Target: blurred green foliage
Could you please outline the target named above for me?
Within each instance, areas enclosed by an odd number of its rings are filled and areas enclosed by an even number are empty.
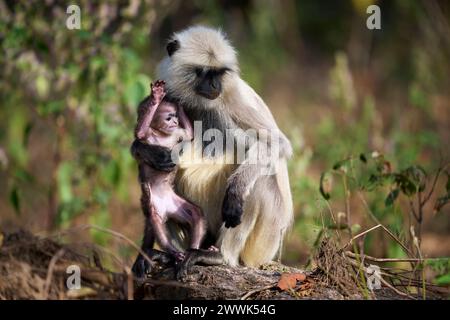
[[[436,273],[437,274],[434,282],[439,285],[449,285],[450,283],[450,259],[448,258],[442,258],[440,259],[432,260],[427,263]]]
[[[136,166],[129,153],[138,102],[147,95],[156,64],[164,54],[164,43],[172,32],[197,23],[220,27],[226,31],[237,48],[243,77],[267,101],[282,129],[291,139],[295,151],[289,167],[296,217],[295,226],[287,244],[285,258],[288,263],[303,263],[321,228],[327,205],[319,192],[320,174],[341,159],[377,150],[386,154],[394,168],[403,169],[419,162],[430,173],[438,166],[439,151],[448,158],[448,146],[450,45],[449,32],[444,28],[450,17],[449,5],[445,1],[249,1],[110,1],[106,2],[78,1],[81,11],[81,30],[68,30],[65,26],[67,7],[71,1],[0,1],[0,104],[0,163],[0,218],[25,223],[32,220],[36,229],[68,227],[79,222],[88,222],[125,232],[138,242],[142,228],[139,206]],[[386,207],[386,193],[373,193],[368,201],[371,210],[400,235],[405,229],[405,222],[396,205]],[[382,7],[382,31],[368,31],[365,26],[365,7],[375,2]],[[381,254],[399,254],[395,244],[380,245],[369,237],[366,242],[367,248]],[[345,194],[341,187],[335,187],[332,210],[344,211]],[[92,236],[97,243],[106,245],[111,238],[92,230]],[[368,221],[357,213],[363,209],[355,206],[355,225],[366,225]],[[450,224],[446,218],[444,230],[450,232]],[[128,228],[129,221],[138,222]]]

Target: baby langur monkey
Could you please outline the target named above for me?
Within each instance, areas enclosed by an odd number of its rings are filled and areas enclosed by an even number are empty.
[[[138,163],[140,184],[142,192],[141,201],[142,210],[146,218],[146,225],[144,237],[144,242],[148,252],[149,244],[151,248],[155,239],[162,250],[174,258],[176,262],[184,261],[181,265],[179,272],[179,277],[185,276],[188,266],[200,262],[208,263],[203,257],[208,255],[201,254],[200,246],[206,232],[206,220],[200,208],[194,204],[176,194],[173,189],[173,182],[175,170],[162,170],[156,169],[145,161],[145,157],[139,155],[139,152],[134,152],[132,146],[132,152]],[[164,98],[166,94],[163,81],[156,81],[151,87],[151,95],[138,106],[138,119],[135,131],[135,140],[133,146],[137,143],[164,147],[171,150],[180,142],[193,140],[193,128],[182,107]],[[167,228],[167,220],[172,220],[181,225],[189,227],[190,238],[188,256],[178,248],[174,246]],[[132,269],[136,275],[142,276],[147,272],[143,257],[139,256]],[[153,258],[160,259],[163,254],[152,249],[148,254]],[[214,247],[209,247],[209,251],[219,251]]]

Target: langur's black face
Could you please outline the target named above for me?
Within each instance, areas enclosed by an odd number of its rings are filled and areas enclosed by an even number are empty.
[[[225,67],[221,68],[211,68],[199,66],[195,66],[193,71],[195,72],[196,78],[196,84],[194,90],[197,94],[208,99],[214,100],[221,94],[222,90],[222,80],[223,76],[229,69]]]
[[[215,67],[199,65],[186,65],[185,68],[187,78],[193,79],[192,86],[195,93],[203,97],[208,99],[213,100],[219,97],[222,92],[222,85],[223,77],[227,72],[231,72],[231,69],[225,66],[221,67]],[[180,48],[180,44],[176,39],[168,43],[167,48],[168,55],[171,56],[177,52]]]

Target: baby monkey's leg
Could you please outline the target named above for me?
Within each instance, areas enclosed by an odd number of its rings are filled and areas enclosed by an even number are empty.
[[[171,242],[168,237],[166,225],[167,217],[167,212],[158,212],[154,211],[150,216],[150,220],[153,227],[156,239],[162,250],[169,253],[169,254],[173,255],[176,260],[180,261],[184,259],[184,253],[180,252]]]
[[[132,267],[132,271],[135,276],[139,278],[143,278],[147,274],[151,272],[154,266],[153,262],[158,262],[163,265],[167,265],[173,261],[173,257],[166,253],[153,248],[155,238],[151,224],[147,216],[145,219],[145,226],[143,242],[141,248],[143,252],[152,261],[148,261],[143,254],[139,253]]]
[[[181,212],[178,213],[180,220],[185,220],[191,228],[191,242],[190,244],[191,248],[186,251],[185,258],[178,267],[177,274],[177,279],[183,279],[188,274],[190,267],[197,264],[210,265],[218,265],[223,264],[223,258],[218,249],[212,246],[207,250],[199,249],[203,239],[204,239],[206,232],[206,220],[200,208],[193,204],[181,198],[178,198],[185,203],[181,207]]]
[[[139,166],[139,179],[141,183],[141,189],[142,193],[141,200],[141,205],[144,215],[146,218],[146,227],[143,246],[145,245],[147,250],[150,250],[155,260],[159,259],[162,263],[166,263],[167,258],[164,258],[164,253],[153,249],[154,240],[156,239],[162,250],[174,256],[178,260],[182,260],[185,256],[177,250],[171,243],[168,238],[165,223],[167,220],[167,212],[157,212],[156,208],[164,208],[165,206],[160,203],[156,203],[156,201],[167,201],[167,199],[154,197],[150,182],[154,178],[152,172],[146,164],[140,161]],[[146,238],[147,234],[149,239],[146,243]]]
[[[187,222],[190,226],[191,230],[190,249],[199,249],[203,239],[204,239],[206,232],[206,220],[200,208],[195,205],[186,201],[182,207],[183,213],[182,211],[183,218],[187,220]]]
[[[132,271],[136,277],[143,278],[146,274],[151,272],[153,266],[151,262],[152,261],[157,261],[163,264],[167,264],[173,260],[172,257],[165,253],[153,248],[155,240],[155,236],[152,224],[150,220],[150,216],[153,209],[151,205],[151,192],[149,184],[145,182],[145,177],[142,166],[139,166],[140,176],[141,184],[141,189],[142,193],[141,198],[141,206],[145,219],[145,224],[143,241],[141,247],[142,251],[146,254],[150,261],[145,258],[143,254],[139,253],[132,267]]]

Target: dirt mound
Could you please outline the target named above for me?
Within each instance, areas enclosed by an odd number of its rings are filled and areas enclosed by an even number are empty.
[[[222,266],[207,267],[195,265],[184,282],[174,281],[174,268],[170,265],[158,265],[158,267],[149,279],[138,281],[125,272],[121,273],[110,272],[102,266],[101,255],[93,246],[87,246],[82,250],[79,245],[61,244],[52,239],[39,237],[25,231],[0,232],[0,299],[125,299],[129,298],[142,299],[239,299],[244,297],[248,299],[299,299],[299,295],[291,290],[279,290],[276,285],[283,273],[294,273],[303,271],[276,263],[267,264],[262,269]],[[342,299],[343,297],[337,290],[314,286],[314,290],[302,290],[303,298],[322,299]],[[66,284],[68,277],[67,268],[72,265],[80,266],[81,274],[81,290],[69,290]],[[308,276],[308,281],[314,280]]]
[[[83,299],[87,298],[94,299],[122,299],[126,297],[126,276],[122,274],[112,273],[103,269],[98,261],[98,253],[92,248],[83,253],[79,249],[75,250],[68,245],[63,245],[49,239],[37,237],[28,232],[21,230],[10,233],[0,233],[0,299],[69,299],[74,298]],[[66,284],[67,278],[72,274],[67,272],[67,268],[73,264],[81,268],[81,290],[69,290]]]
[[[242,267],[216,266],[193,266],[184,281],[175,281],[174,265],[157,265],[150,278],[143,280],[134,279],[130,273],[130,269],[120,260],[122,272],[112,272],[103,267],[101,249],[91,244],[62,244],[52,239],[39,237],[25,231],[21,230],[13,232],[0,232],[0,299],[162,299],[364,299],[397,299],[414,298],[385,281],[382,289],[370,292],[365,289],[364,264],[359,264],[348,257],[344,251],[339,249],[334,242],[327,238],[321,243],[314,260],[316,267],[313,271],[305,271],[275,263],[266,264],[260,269]],[[74,265],[79,267],[81,280],[81,288],[69,290],[67,283],[73,274],[67,268]],[[440,297],[427,293],[427,299]],[[119,237],[125,238],[115,232],[109,231]]]

